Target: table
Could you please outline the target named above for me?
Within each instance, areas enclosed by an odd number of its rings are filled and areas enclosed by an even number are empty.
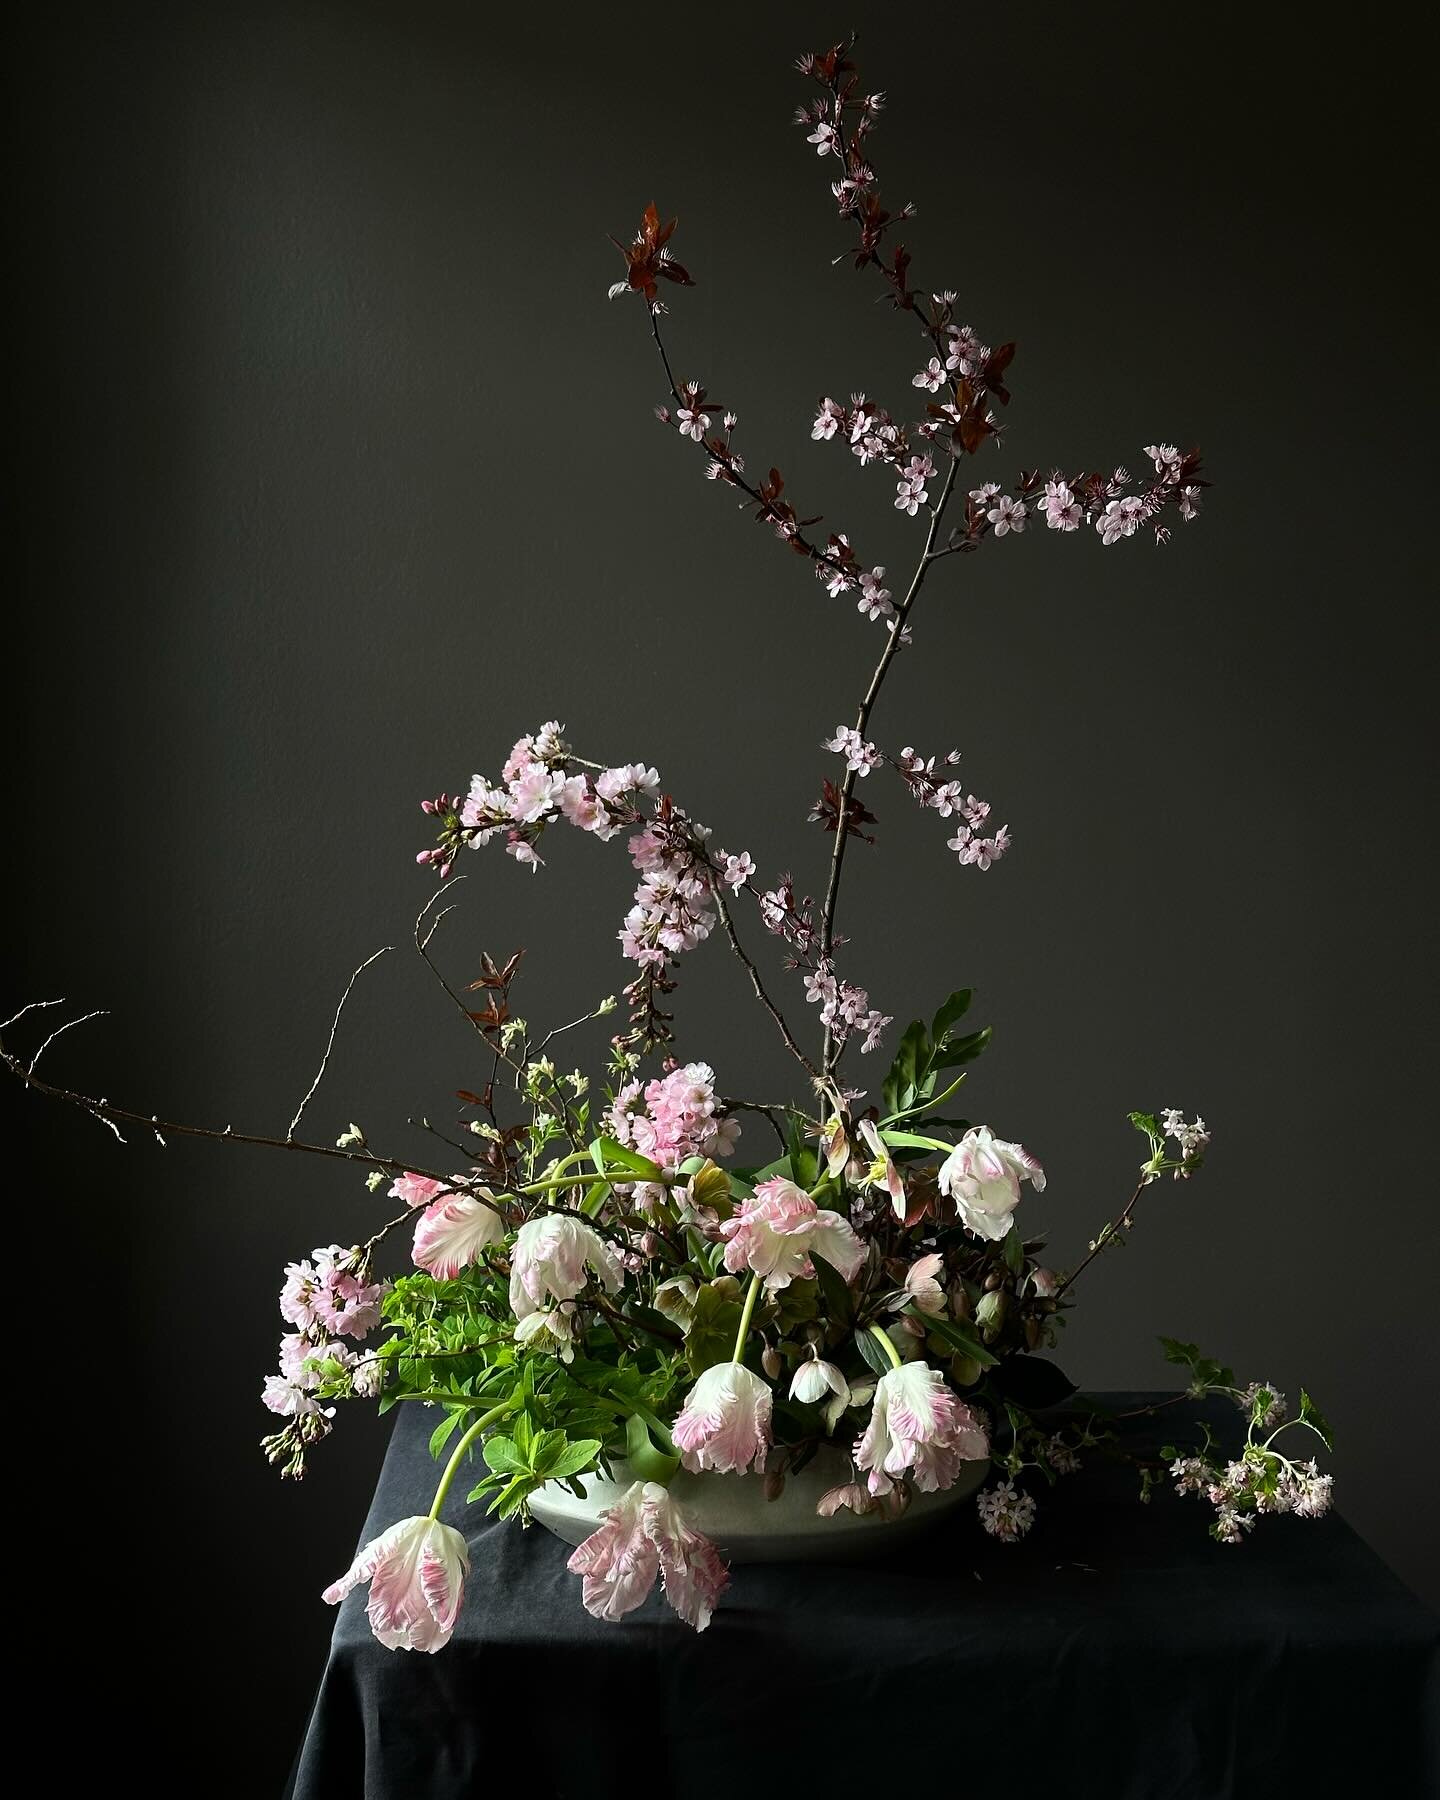
[[[503,1793],[526,1800],[797,1795],[1000,1793],[1133,1800],[1243,1800],[1273,1791],[1323,1800],[1353,1792],[1409,1800],[1440,1793],[1440,1623],[1339,1517],[1263,1520],[1242,1547],[1219,1547],[1207,1537],[1208,1506],[1165,1490],[1138,1506],[1133,1472],[1098,1460],[1041,1498],[1036,1527],[1019,1545],[1003,1546],[982,1533],[970,1509],[911,1547],[859,1564],[738,1567],[709,1631],[695,1636],[656,1595],[621,1624],[604,1625],[584,1613],[566,1547],[542,1528],[469,1520],[472,1573],[456,1637],[438,1656],[386,1652],[370,1638],[360,1591],[345,1601],[291,1787],[292,1800],[447,1800]],[[427,1408],[402,1407],[361,1541],[398,1518],[427,1512],[437,1474],[425,1447],[434,1420]],[[1120,1428],[1136,1446],[1183,1438],[1189,1402]],[[1095,1399],[1117,1411],[1163,1396],[1106,1394]]]

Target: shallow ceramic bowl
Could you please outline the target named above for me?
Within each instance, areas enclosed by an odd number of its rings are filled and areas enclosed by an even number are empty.
[[[916,1494],[904,1515],[890,1521],[877,1514],[859,1516],[845,1509],[826,1519],[816,1513],[816,1504],[827,1490],[852,1479],[850,1460],[841,1450],[827,1444],[798,1475],[788,1475],[780,1498],[767,1502],[760,1476],[677,1473],[668,1488],[691,1528],[710,1538],[732,1563],[844,1559],[890,1550],[955,1512],[979,1490],[991,1471],[988,1459],[965,1464],[955,1485],[942,1493]],[[529,1506],[534,1518],[567,1543],[577,1545],[597,1528],[603,1511],[616,1504],[635,1478],[622,1458],[613,1461],[613,1482],[594,1475],[579,1478],[586,1495],[580,1500],[564,1484],[548,1483],[532,1495]]]

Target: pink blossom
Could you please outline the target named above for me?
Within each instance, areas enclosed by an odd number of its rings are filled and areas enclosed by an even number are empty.
[[[262,1402],[272,1413],[291,1418],[314,1414],[322,1414],[326,1417],[334,1417],[334,1408],[322,1408],[309,1390],[312,1384],[286,1378],[282,1373],[266,1378],[262,1391]]]
[[[830,153],[839,154],[839,146],[835,127],[821,120],[807,137],[806,141],[817,146],[817,155],[823,156]]]
[[[938,357],[932,356],[925,367],[912,378],[912,387],[934,393],[944,384],[946,377],[946,370]]]
[[[615,801],[631,793],[654,794],[659,788],[659,777],[656,769],[639,763],[635,763],[604,770],[595,780],[596,791],[603,800]]]
[[[517,823],[533,823],[557,809],[567,779],[560,771],[553,771],[539,763],[531,763],[509,784],[512,814]]]
[[[450,1195],[433,1203],[418,1221],[414,1235],[413,1258],[415,1264],[439,1280],[449,1280],[479,1259],[485,1249],[503,1239],[504,1224],[495,1206],[468,1195]]]
[[[676,413],[677,425],[681,435],[691,438],[697,443],[701,442],[711,423],[710,415],[699,409],[698,404],[679,408]]]
[[[1023,502],[1013,500],[1007,496],[1001,496],[994,507],[987,511],[986,516],[998,539],[1011,531],[1018,534],[1024,532],[1027,509]]]
[[[732,1274],[748,1270],[758,1273],[771,1291],[786,1287],[795,1279],[813,1278],[812,1251],[834,1267],[848,1283],[854,1279],[867,1254],[848,1222],[834,1212],[817,1208],[814,1200],[794,1183],[780,1176],[761,1183],[730,1219],[722,1222],[720,1231],[725,1240],[724,1265]]]
[[[1198,516],[1201,506],[1201,490],[1198,486],[1188,485],[1181,489],[1178,505],[1182,519],[1189,522]]]
[[[1042,505],[1048,529],[1071,532],[1078,529],[1084,518],[1083,509],[1066,483],[1062,481],[1050,480],[1046,484]]]
[[[939,1187],[953,1199],[963,1224],[983,1238],[996,1243],[1006,1237],[1011,1227],[1011,1216],[1020,1201],[1020,1184],[1028,1180],[1038,1193],[1045,1187],[1045,1174],[1039,1162],[1020,1145],[996,1139],[987,1126],[969,1130],[938,1170]]]
[[[859,610],[873,620],[878,617],[889,615],[893,610],[891,592],[882,585],[885,570],[883,566],[877,566],[859,576],[860,597],[857,603]]]
[[[887,1371],[877,1384],[870,1422],[853,1450],[856,1466],[867,1471],[871,1494],[888,1494],[895,1478],[909,1472],[917,1488],[924,1493],[947,1489],[955,1482],[963,1462],[984,1459],[989,1453],[988,1439],[979,1419],[950,1389],[939,1371],[918,1360]]]
[[[521,1226],[511,1252],[510,1307],[518,1321],[552,1301],[570,1300],[581,1292],[592,1272],[606,1291],[613,1293],[621,1286],[622,1271],[615,1251],[587,1222],[570,1214],[556,1213],[534,1217]]]
[[[845,757],[847,767],[862,777],[866,776],[882,759],[881,754],[873,743],[863,740],[860,733],[855,728],[842,724],[837,726],[833,738],[822,741],[822,747]]]
[[[984,1529],[1003,1542],[1014,1543],[1027,1532],[1033,1523],[1037,1506],[1032,1496],[1016,1487],[1013,1480],[1005,1480],[977,1495],[977,1511]]]
[[[708,1368],[698,1377],[672,1427],[672,1435],[685,1467],[693,1472],[742,1473],[762,1466],[769,1446],[773,1397],[767,1382],[738,1362],[726,1362]]]
[[[994,482],[987,482],[976,489],[969,491],[968,498],[979,507],[984,507],[991,498],[1000,492],[999,484]]]
[[[1011,838],[1007,827],[1003,826],[991,837],[978,837],[970,826],[961,826],[953,838],[947,840],[947,847],[955,851],[962,866],[975,866],[984,871],[1003,857],[1010,847]]]
[[[989,356],[988,346],[983,345],[968,326],[958,327],[950,326],[948,330],[947,369],[968,377],[974,375]]]
[[[384,1647],[434,1653],[443,1648],[452,1635],[463,1600],[463,1584],[470,1567],[466,1540],[459,1531],[432,1518],[415,1517],[399,1521],[362,1549],[345,1575],[324,1590],[323,1599],[331,1605],[340,1602],[361,1582],[371,1583],[367,1614],[373,1634]]]
[[[666,1598],[679,1616],[696,1630],[705,1630],[730,1577],[712,1542],[690,1528],[662,1485],[637,1482],[603,1515],[600,1527],[575,1550],[566,1566],[582,1576],[582,1599],[587,1611],[601,1620],[616,1621],[642,1604],[660,1575]]]
[[[756,866],[748,852],[743,852],[738,855],[722,853],[724,865],[722,875],[723,882],[733,890],[739,891],[755,872]]]
[[[407,1171],[388,1188],[388,1197],[398,1200],[412,1208],[426,1206],[446,1189],[446,1184],[438,1179]]]
[[[843,428],[845,418],[844,409],[827,396],[822,401],[820,409],[812,425],[812,440],[823,441],[833,439],[839,429]]]

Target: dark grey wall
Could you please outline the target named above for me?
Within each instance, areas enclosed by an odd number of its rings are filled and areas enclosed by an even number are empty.
[[[893,567],[920,535],[891,511],[889,481],[807,436],[816,395],[862,387],[905,406],[919,345],[845,266],[820,167],[787,117],[804,92],[787,59],[871,8],[794,9],[783,31],[743,11],[616,9],[527,35],[455,5],[73,6],[33,19],[21,44],[17,526],[25,557],[12,692],[11,884],[25,921],[10,993],[112,1009],[52,1052],[51,1073],[175,1116],[281,1130],[312,1073],[344,977],[369,949],[404,938],[426,892],[418,798],[498,763],[516,733],[554,715],[596,757],[645,757],[725,842],[816,885],[825,846],[802,819],[878,640],[712,488],[649,411],[662,394],[638,307],[604,300],[622,237],[651,197],[682,216],[678,247],[701,279],[670,324],[677,365],[741,412],[741,446]],[[1045,1156],[1052,1184],[1026,1211],[1072,1256],[1113,1208],[1136,1158],[1128,1107],[1201,1108],[1217,1135],[1204,1181],[1153,1193],[1132,1248],[1094,1270],[1064,1361],[1086,1384],[1165,1384],[1153,1335],[1195,1336],[1251,1374],[1310,1386],[1335,1419],[1342,1507],[1410,1581],[1440,1592],[1412,1463],[1427,1451],[1433,1183],[1427,1174],[1433,861],[1421,789],[1431,670],[1422,568],[1430,423],[1413,390],[1432,346],[1412,254],[1419,115],[1396,87],[1394,35],[1301,36],[1285,11],[1231,23],[1055,8],[925,25],[873,8],[864,65],[893,101],[875,150],[886,192],[918,201],[915,264],[992,341],[1019,339],[1009,442],[982,470],[1137,459],[1153,435],[1205,446],[1217,484],[1204,519],[1165,550],[1032,533],[941,566],[876,727],[885,740],[964,749],[966,777],[1013,825],[1013,858],[986,876],[954,868],[940,826],[875,777],[885,850],[855,855],[848,904],[854,968],[901,1019],[966,980],[1000,1029],[971,1104]],[[15,1110],[38,1160],[11,1235],[33,1297],[11,1329],[38,1346],[60,1290],[67,1327],[25,1380],[27,1489],[62,1490],[61,1458],[87,1471],[61,1528],[86,1546],[106,1636],[140,1645],[137,1706],[174,1747],[193,1730],[245,1793],[278,1781],[320,1665],[329,1621],[317,1593],[350,1553],[384,1435],[353,1415],[298,1491],[278,1485],[255,1451],[282,1262],[384,1215],[343,1170],[199,1145],[116,1144],[88,1121],[28,1102]],[[622,855],[567,840],[533,881],[498,855],[471,859],[447,942],[456,966],[526,943],[526,1009],[549,1019],[625,979],[612,936],[629,888]],[[404,1121],[477,1079],[472,1043],[403,953],[364,978],[312,1119],[419,1149]],[[783,1057],[718,943],[684,968],[681,1047],[774,1089]],[[174,1583],[135,1591],[160,1556]]]

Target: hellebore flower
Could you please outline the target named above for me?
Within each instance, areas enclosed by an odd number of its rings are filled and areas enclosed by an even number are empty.
[[[371,1583],[367,1614],[373,1634],[385,1648],[438,1652],[449,1641],[461,1608],[464,1581],[470,1568],[466,1539],[458,1530],[426,1516],[399,1521],[362,1549],[345,1575],[325,1589],[322,1598],[331,1605],[342,1601],[361,1581]]]
[[[870,1493],[882,1496],[891,1490],[893,1478],[909,1472],[921,1492],[941,1491],[953,1485],[963,1462],[983,1459],[990,1452],[986,1433],[973,1411],[954,1394],[939,1371],[917,1361],[889,1371],[878,1381],[870,1422],[853,1450],[856,1466],[867,1471]]]
[[[1028,1179],[1037,1192],[1044,1189],[1045,1177],[1040,1163],[1019,1145],[996,1139],[987,1127],[969,1130],[938,1170],[939,1187],[953,1198],[963,1223],[980,1236],[997,1243],[1008,1235],[1013,1211],[1020,1201],[1020,1183]]]
[[[773,1396],[766,1382],[739,1362],[718,1363],[699,1375],[671,1429],[684,1466],[693,1472],[705,1471],[743,1473],[762,1464],[769,1445]]]
[[[897,1218],[904,1222],[907,1206],[906,1194],[901,1176],[874,1122],[870,1120],[861,1120],[859,1128],[875,1159],[865,1177],[866,1184],[884,1188],[889,1195]]]
[[[573,1298],[587,1283],[587,1268],[594,1272],[607,1292],[617,1291],[623,1274],[616,1252],[582,1219],[558,1212],[533,1218],[520,1227],[511,1255],[510,1305],[517,1321],[546,1306],[547,1300],[562,1301]]]
[[[691,1530],[662,1485],[637,1482],[603,1515],[600,1527],[575,1549],[566,1566],[582,1576],[582,1600],[588,1612],[600,1619],[614,1622],[643,1603],[659,1574],[667,1600],[680,1618],[700,1632],[709,1624],[714,1607],[729,1581],[728,1571],[712,1541]]]
[[[834,1212],[817,1208],[814,1200],[793,1182],[779,1177],[761,1183],[731,1219],[722,1222],[720,1232],[727,1240],[724,1256],[725,1269],[736,1274],[748,1269],[760,1275],[768,1289],[775,1290],[814,1275],[812,1251],[836,1268],[846,1282],[853,1280],[864,1261],[866,1252],[847,1221]]]

